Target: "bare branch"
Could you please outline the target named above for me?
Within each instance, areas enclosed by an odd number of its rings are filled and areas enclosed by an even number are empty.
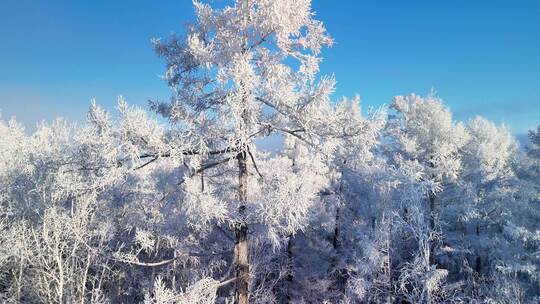
[[[135,170],[141,169],[142,168],[150,164],[155,161],[160,157],[156,156],[154,157],[150,160],[134,169]]]
[[[164,260],[162,261],[149,263],[137,261],[133,261],[121,259],[113,258],[113,260],[134,265],[146,267],[157,267],[169,264],[175,260],[175,258]]]
[[[252,153],[250,149],[248,147],[248,153],[253,164],[256,171],[261,178],[263,178],[263,176],[259,170],[257,166],[256,162]]]
[[[220,288],[231,283],[235,282],[238,278],[232,278],[221,282],[216,286],[219,288]]]
[[[219,165],[227,162],[237,157],[238,154],[235,155],[230,157],[228,157],[218,161],[206,164],[202,166],[193,172],[186,178],[186,177],[182,178],[177,184],[177,186],[179,186],[183,184],[186,180],[188,178],[190,178],[204,171],[215,167]],[[167,192],[158,202],[162,202],[172,195],[177,189],[176,188]]]

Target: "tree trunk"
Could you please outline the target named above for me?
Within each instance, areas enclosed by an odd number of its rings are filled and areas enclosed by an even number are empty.
[[[334,228],[332,240],[333,255],[331,261],[331,270],[335,278],[337,283],[341,281],[339,265],[340,249],[340,244],[339,240],[340,236],[340,225],[339,227],[340,219],[340,211],[341,207],[338,205],[336,208]]]
[[[435,195],[431,192],[429,196],[430,204],[430,211],[429,220],[430,218],[429,227],[432,232],[435,228]],[[429,260],[430,264],[434,264],[435,260],[435,242],[431,239],[429,245],[430,251]]]
[[[334,234],[332,243],[334,251],[337,253],[339,245],[340,229],[339,231],[341,205],[342,203],[343,179],[343,169],[340,174],[340,183],[338,188],[337,193],[339,197],[339,200],[336,206],[335,223],[334,230]],[[344,160],[343,162],[344,166],[346,164],[346,160]]]
[[[334,228],[334,232],[332,242],[333,248],[337,255],[338,248],[340,244],[339,243],[340,231],[339,227],[340,217],[340,206],[337,206],[336,208],[335,221]]]
[[[286,299],[287,303],[291,303],[292,299],[291,292],[292,292],[294,279],[293,274],[294,268],[293,253],[292,249],[293,245],[293,235],[290,235],[288,240],[287,247],[287,262],[288,266],[287,283],[287,292]]]
[[[247,200],[247,180],[248,176],[247,167],[247,156],[245,152],[239,154],[238,158],[239,174],[239,200],[240,204],[238,208],[241,219],[234,228],[235,242],[235,250],[234,248],[235,258],[234,262],[236,269],[236,292],[235,294],[236,302],[240,304],[249,304],[248,294],[249,272],[248,248],[248,228],[244,218]]]
[[[341,232],[340,229],[341,206],[337,206],[336,210],[334,232],[332,244],[334,251],[334,255],[331,262],[331,267],[333,274],[334,280],[334,288],[341,293],[343,293],[348,279],[348,274],[346,270],[343,266],[341,261],[342,253],[342,245],[340,239]]]
[[[475,266],[476,273],[480,275],[480,274],[482,270],[481,258],[479,250],[477,248]],[[478,220],[477,219],[476,226],[476,235],[479,239],[480,233],[480,225]]]
[[[346,284],[345,271],[341,266],[340,260],[341,256],[340,230],[341,218],[341,206],[345,203],[342,196],[343,194],[343,184],[344,174],[342,169],[340,176],[340,183],[337,192],[339,199],[337,203],[336,208],[334,228],[334,232],[332,241],[332,245],[334,250],[334,255],[332,259],[331,265],[333,273],[335,277],[335,287],[339,292],[343,292],[345,284]],[[345,166],[346,161],[342,162]]]

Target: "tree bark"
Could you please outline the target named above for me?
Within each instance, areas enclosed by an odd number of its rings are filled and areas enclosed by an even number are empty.
[[[340,206],[337,206],[336,208],[335,221],[334,226],[334,230],[332,242],[333,248],[337,255],[337,251],[339,246],[340,228],[339,230],[340,214]]]
[[[247,167],[247,153],[243,152],[238,155],[239,177],[239,201],[240,203],[238,208],[241,219],[234,228],[235,242],[235,259],[234,263],[236,268],[236,290],[235,294],[236,302],[240,304],[249,304],[249,297],[248,299],[249,292],[248,288],[249,280],[249,262],[248,257],[249,253],[248,238],[248,228],[244,218],[247,200],[247,180],[248,176]]]
[[[435,228],[435,195],[431,192],[429,196],[430,205],[429,226],[429,227],[432,232]],[[434,240],[430,240],[429,243],[430,252],[429,259],[430,264],[434,264],[435,260],[435,244]]]
[[[478,274],[480,275],[482,270],[482,266],[480,253],[478,249],[476,251],[475,269],[477,273]],[[479,220],[477,220],[476,225],[476,235],[479,239],[480,233],[480,227]]]
[[[287,262],[288,266],[287,283],[287,288],[286,303],[291,303],[292,299],[292,295],[291,295],[293,287],[294,278],[293,274],[294,268],[293,253],[292,249],[293,245],[293,235],[290,235],[288,240],[287,247]]]
[[[335,279],[335,287],[339,292],[343,292],[347,279],[345,276],[345,270],[341,268],[340,262],[341,250],[340,236],[341,212],[342,204],[344,204],[343,195],[344,172],[342,168],[340,176],[340,181],[339,186],[337,192],[339,198],[336,207],[333,240],[332,238],[332,244],[334,251],[334,255],[332,259],[331,266],[334,273]],[[343,161],[343,165],[345,165],[347,161]]]

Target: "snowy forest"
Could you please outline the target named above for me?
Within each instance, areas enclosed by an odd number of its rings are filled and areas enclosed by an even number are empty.
[[[84,124],[59,119],[41,124],[30,135],[18,121],[2,118],[0,125],[0,303],[175,303],[198,304],[223,303],[540,303],[540,129],[529,131],[529,144],[521,147],[508,128],[481,117],[458,122],[437,94],[397,96],[382,108],[360,108],[360,97],[335,99],[336,78],[318,73],[322,50],[335,43],[312,11],[310,0],[237,0],[219,7],[195,0],[195,21],[187,25],[183,34],[153,41],[156,54],[164,61],[163,79],[171,90],[170,100],[151,100],[147,109],[133,106],[120,97],[115,111],[108,112],[96,102],[91,102]],[[273,151],[260,148],[265,139],[276,143]]]

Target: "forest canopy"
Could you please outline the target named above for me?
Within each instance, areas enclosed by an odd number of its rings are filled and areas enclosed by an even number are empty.
[[[170,100],[151,100],[147,109],[131,106],[120,96],[115,113],[109,113],[92,101],[83,125],[59,119],[41,125],[30,135],[15,119],[0,121],[0,302],[13,303],[478,303],[539,303],[540,295],[540,126],[529,133],[530,145],[522,148],[508,129],[479,116],[468,121],[456,121],[447,105],[434,93],[423,96],[412,94],[394,97],[389,106],[363,111],[358,97],[334,100],[335,77],[318,74],[322,51],[335,43],[311,9],[311,0],[237,0],[217,9],[204,2],[194,1],[196,21],[187,25],[184,34],[153,40],[156,53],[166,64],[163,79],[171,90]],[[257,147],[257,142],[274,135],[283,140],[272,154]]]

